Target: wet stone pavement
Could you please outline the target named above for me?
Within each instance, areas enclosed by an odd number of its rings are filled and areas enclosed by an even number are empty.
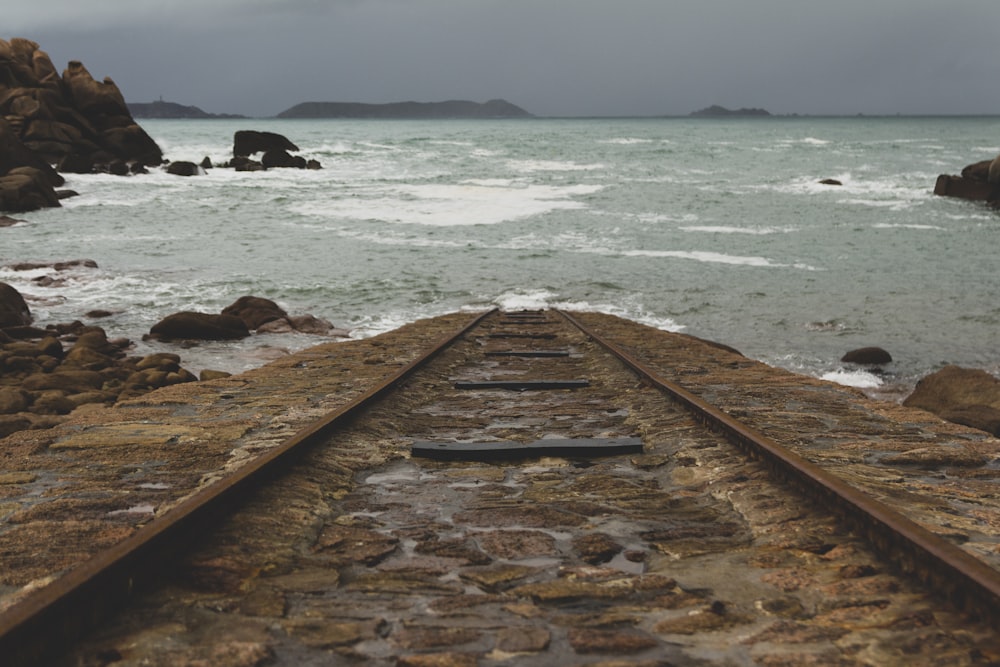
[[[518,339],[515,345],[567,350],[569,357],[532,359],[483,355],[513,345],[495,333],[528,330],[496,317],[437,359],[363,417],[266,488],[180,564],[164,587],[147,595],[73,652],[66,665],[534,665],[990,665],[1000,654],[993,631],[951,611],[895,571],[813,502],[770,480],[764,468],[697,423],[550,314],[556,339]],[[442,461],[410,456],[414,441],[476,442],[642,437],[643,453],[591,458],[535,458],[511,461]],[[455,390],[456,381],[587,378],[588,387],[545,391]]]

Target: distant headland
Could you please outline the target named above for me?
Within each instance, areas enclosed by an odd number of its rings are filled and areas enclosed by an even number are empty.
[[[530,118],[534,116],[518,106],[501,99],[495,99],[483,103],[461,100],[424,103],[412,101],[382,104],[373,104],[349,102],[307,102],[296,105],[278,114],[278,118],[289,119],[356,118],[381,119],[438,119],[461,118]]]
[[[153,119],[209,119],[213,118],[226,119],[237,119],[246,117],[238,114],[216,114],[206,112],[196,106],[186,106],[176,103],[161,100],[148,103],[127,103],[128,108],[134,118]]]
[[[689,116],[696,117],[768,117],[772,115],[766,109],[755,108],[741,108],[734,111],[718,105],[712,105],[712,106],[693,112]]]

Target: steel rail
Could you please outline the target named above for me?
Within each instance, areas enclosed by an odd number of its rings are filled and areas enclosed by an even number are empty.
[[[77,566],[0,614],[0,662],[5,665],[37,665],[78,639],[117,609],[138,590],[146,588],[158,578],[156,572],[204,529],[230,512],[263,481],[275,474],[309,446],[332,432],[422,366],[497,310],[493,309],[476,315],[457,330],[443,336],[414,360],[348,403],[330,412],[230,475],[187,498],[119,543]]]
[[[898,512],[746,425],[677,384],[663,377],[655,370],[607,338],[593,331],[566,311],[556,311],[595,342],[613,354],[649,383],[673,397],[705,425],[721,432],[732,442],[753,457],[763,460],[782,477],[822,502],[834,507],[849,526],[864,535],[874,548],[908,575],[916,577],[961,609],[1000,626],[1000,572]]]

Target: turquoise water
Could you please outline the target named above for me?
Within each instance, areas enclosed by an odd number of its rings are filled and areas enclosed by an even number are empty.
[[[1000,320],[999,215],[976,204],[932,196],[936,176],[1000,154],[1000,118],[777,118],[716,120],[664,119],[469,121],[237,120],[143,122],[170,160],[228,160],[236,129],[279,131],[324,165],[321,171],[277,170],[253,174],[215,168],[198,177],[70,175],[66,186],[81,193],[60,209],[27,214],[28,223],[0,230],[0,263],[93,258],[100,268],[72,271],[63,284],[44,288],[32,280],[50,271],[16,272],[0,267],[0,278],[27,293],[38,322],[69,321],[96,307],[117,312],[99,323],[111,333],[139,339],[160,317],[183,308],[216,312],[245,293],[273,298],[294,314],[310,312],[365,337],[414,319],[464,308],[553,306],[604,311],[727,343],[767,363],[856,385],[906,386],[947,362],[1000,372],[1000,351],[993,340]],[[271,336],[183,351],[191,365],[241,370],[280,352],[318,342],[313,336]],[[884,346],[896,359],[882,379],[844,366],[837,360],[849,349],[871,345]],[[843,181],[841,187],[818,184],[825,177]]]

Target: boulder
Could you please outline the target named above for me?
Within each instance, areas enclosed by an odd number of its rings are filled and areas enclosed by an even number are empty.
[[[820,184],[828,185],[833,186],[842,186],[843,184],[842,182],[836,179],[831,178],[827,178],[819,181]]]
[[[167,168],[166,171],[170,174],[182,176],[192,176],[199,175],[201,171],[200,167],[195,163],[188,161],[176,161],[170,163]]]
[[[253,296],[244,296],[222,310],[222,314],[240,318],[246,325],[247,329],[254,330],[259,328],[266,323],[278,320],[288,320],[288,313],[274,302],[265,298]]]
[[[154,141],[134,121],[118,87],[109,77],[97,82],[79,61],[71,61],[61,77],[45,52],[29,40],[15,38],[8,42],[0,39],[0,117],[5,118],[23,145],[48,165],[59,164],[67,171],[86,173],[96,167],[117,161],[152,165],[162,163],[162,153]]]
[[[298,156],[293,156],[283,149],[277,149],[266,151],[262,157],[261,162],[265,169],[276,168],[294,168],[305,169],[307,165],[305,158]]]
[[[296,152],[300,150],[297,146],[282,135],[275,133],[250,130],[242,130],[236,132],[234,136],[234,146],[233,153],[234,157],[247,157],[259,152],[265,152],[277,150],[292,151]]]
[[[9,327],[29,326],[33,320],[29,309],[21,294],[9,284],[0,282],[0,329],[5,329]]]
[[[841,359],[842,362],[864,365],[882,365],[892,362],[892,357],[887,351],[879,347],[864,347],[847,352]]]
[[[1000,380],[984,370],[947,366],[941,370],[920,380],[912,394],[903,401],[903,405],[926,410],[946,420],[979,429],[1000,436]]]
[[[307,314],[308,315],[297,316],[289,318],[290,323],[294,330],[300,333],[319,335],[326,335],[331,333],[335,328],[333,324],[326,320]]]
[[[935,195],[961,198],[976,201],[996,202],[1000,201],[1000,155],[991,160],[985,160],[968,165],[962,169],[960,176],[942,174],[937,179],[934,190]]]
[[[183,311],[168,316],[153,326],[150,330],[149,336],[154,339],[167,340],[232,340],[247,337],[250,333],[245,323],[240,318],[229,315],[220,315],[201,313],[189,311]]]

